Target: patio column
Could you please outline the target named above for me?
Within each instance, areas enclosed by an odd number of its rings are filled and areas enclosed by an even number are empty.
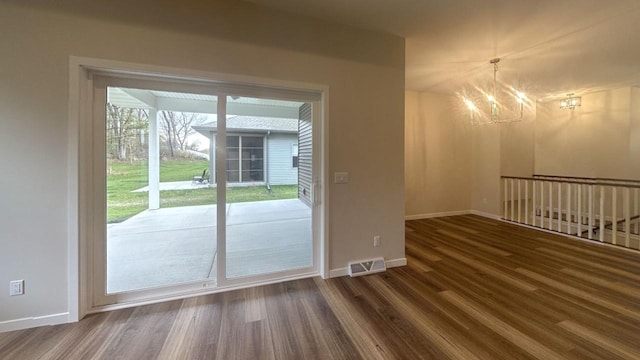
[[[148,163],[148,190],[149,202],[148,206],[150,210],[160,209],[160,200],[159,185],[160,181],[159,176],[159,164],[160,160],[159,145],[159,135],[158,126],[157,109],[153,108],[149,108],[149,148],[148,152],[149,156]]]

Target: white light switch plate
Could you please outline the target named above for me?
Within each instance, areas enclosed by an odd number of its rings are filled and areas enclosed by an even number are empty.
[[[334,183],[337,184],[347,184],[349,181],[349,176],[348,172],[335,172],[334,175]]]
[[[23,295],[24,293],[24,280],[13,280],[15,281],[10,281],[10,296],[14,296]]]

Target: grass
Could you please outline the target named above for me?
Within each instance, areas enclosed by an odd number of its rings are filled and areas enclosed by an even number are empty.
[[[148,208],[148,192],[131,192],[148,185],[147,162],[123,162],[110,160],[107,164],[107,223],[114,223],[121,222],[136,214]],[[234,187],[227,189],[227,203],[269,200],[297,198],[297,185],[273,186],[269,193],[264,186]],[[217,194],[215,188],[203,187],[198,189],[186,190],[169,190],[160,192],[160,208],[213,204],[217,204]],[[169,160],[160,162],[160,182],[179,181],[188,181],[195,175],[201,175],[203,170],[209,166],[206,160]]]

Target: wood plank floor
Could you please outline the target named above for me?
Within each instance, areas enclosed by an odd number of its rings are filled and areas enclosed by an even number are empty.
[[[640,253],[592,244],[471,215],[407,222],[406,243],[408,266],[391,269],[385,273],[357,278],[308,279],[92,315],[77,323],[0,334],[0,359],[448,359],[640,359]]]

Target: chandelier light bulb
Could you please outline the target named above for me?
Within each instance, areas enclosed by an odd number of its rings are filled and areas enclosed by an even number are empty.
[[[464,98],[463,101],[468,108],[469,110],[473,111],[475,108],[475,106],[471,100]]]

